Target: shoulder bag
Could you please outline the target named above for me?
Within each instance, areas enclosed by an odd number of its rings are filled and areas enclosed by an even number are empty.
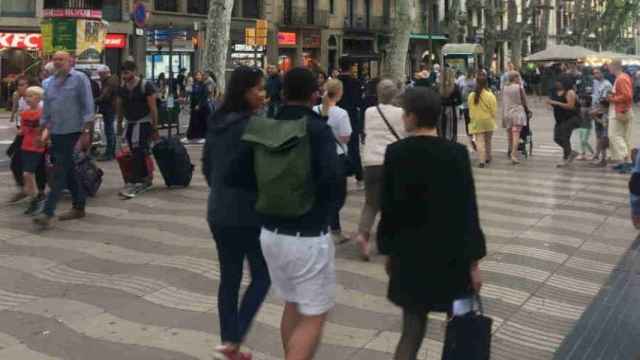
[[[389,130],[392,134],[397,140],[401,140],[401,138],[389,122],[384,114],[381,110],[379,105],[377,105],[376,108],[378,112],[382,118]]]

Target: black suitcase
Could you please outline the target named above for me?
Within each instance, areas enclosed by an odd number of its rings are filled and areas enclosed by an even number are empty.
[[[175,137],[163,138],[153,146],[152,152],[165,182],[168,187],[175,186],[188,187],[193,176],[194,166],[191,162],[190,157],[185,146],[181,142],[179,138]]]

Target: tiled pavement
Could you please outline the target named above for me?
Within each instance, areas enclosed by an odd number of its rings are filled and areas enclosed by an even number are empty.
[[[36,233],[17,207],[0,207],[0,360],[209,359],[218,340],[216,291],[219,279],[216,252],[204,217],[208,190],[199,172],[190,188],[170,190],[161,187],[159,175],[155,188],[140,198],[123,202],[116,197],[122,180],[114,163],[103,165],[107,176],[98,197],[89,203],[87,219],[61,224],[48,233]],[[628,252],[637,234],[629,224],[625,176],[579,166],[572,170],[558,170],[553,167],[557,151],[541,137],[534,157],[519,167],[510,166],[502,154],[496,154],[496,165],[475,172],[483,228],[488,236],[489,254],[481,266],[486,281],[482,293],[488,314],[494,318],[493,359],[551,359],[560,348],[558,359],[611,359],[597,341],[611,342],[613,337],[632,354],[638,338],[637,311],[637,249]],[[337,249],[338,303],[328,324],[318,359],[389,359],[400,334],[399,311],[385,299],[387,281],[379,256],[371,263],[358,262],[355,246],[349,243]],[[282,358],[277,331],[282,303],[270,296],[259,315],[247,344],[260,359]],[[433,313],[421,358],[439,359],[445,317]],[[362,192],[352,190],[342,216],[347,233],[355,230],[359,212],[364,200]],[[0,198],[7,198],[12,188],[9,174],[0,174]],[[596,330],[611,322],[627,329],[604,337]],[[611,312],[618,307],[634,317],[612,319]],[[194,147],[193,160],[199,159],[198,149]]]

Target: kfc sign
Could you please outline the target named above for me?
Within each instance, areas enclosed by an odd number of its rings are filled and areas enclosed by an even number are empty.
[[[105,40],[105,48],[116,48],[120,49],[126,47],[126,35],[124,34],[107,34]]]
[[[42,39],[41,34],[35,33],[8,33],[0,32],[0,49],[5,48],[35,49],[42,49]]]

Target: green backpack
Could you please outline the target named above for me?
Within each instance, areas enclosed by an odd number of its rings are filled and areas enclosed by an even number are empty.
[[[252,144],[254,156],[254,166],[257,182],[258,192],[256,210],[262,214],[289,218],[298,217],[306,213],[312,208],[315,198],[315,190],[311,172],[311,149],[309,136],[307,132],[307,117],[296,120],[277,120],[263,116],[254,116],[250,120],[241,139]]]

